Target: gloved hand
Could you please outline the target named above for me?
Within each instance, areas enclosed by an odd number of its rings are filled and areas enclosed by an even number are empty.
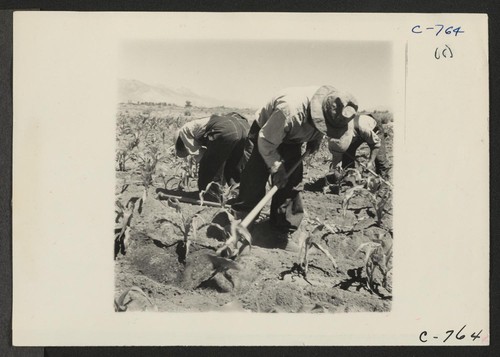
[[[341,171],[337,168],[335,168],[326,175],[326,178],[329,184],[334,184],[338,183],[342,179],[343,175]]]
[[[286,176],[286,171],[283,162],[275,163],[271,169],[272,179],[272,184],[277,186],[279,189],[283,188],[286,184],[288,180]]]

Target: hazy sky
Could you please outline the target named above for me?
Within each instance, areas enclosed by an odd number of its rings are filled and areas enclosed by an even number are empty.
[[[198,94],[219,99],[230,99],[247,103],[256,108],[263,105],[276,92],[286,87],[319,84],[328,84],[343,90],[349,91],[357,97],[361,108],[392,107],[392,46],[390,42],[373,42],[335,41],[327,42],[293,41],[183,41],[147,41],[127,43],[123,45],[118,70],[120,78],[140,80],[148,84],[162,84],[171,88],[186,87]]]

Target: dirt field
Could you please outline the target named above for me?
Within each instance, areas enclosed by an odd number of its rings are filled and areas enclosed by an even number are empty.
[[[390,198],[377,216],[371,197],[379,200],[389,190],[383,183],[373,197],[363,191],[350,200],[344,216],[342,206],[346,192],[355,184],[353,176],[346,178],[340,186],[325,187],[323,178],[328,171],[327,150],[325,144],[305,168],[303,198],[309,223],[293,235],[294,244],[285,247],[267,221],[268,206],[251,227],[253,245],[234,261],[216,256],[216,250],[223,244],[222,237],[209,225],[221,208],[181,203],[182,216],[188,221],[188,217],[195,214],[196,227],[190,227],[190,246],[186,261],[182,261],[183,235],[178,226],[183,227],[181,214],[164,199],[164,193],[188,196],[197,200],[196,179],[185,180],[183,189],[179,190],[179,182],[189,164],[173,157],[171,149],[173,131],[187,121],[214,113],[228,113],[232,108],[189,108],[190,115],[186,116],[186,108],[171,106],[120,104],[117,119],[117,158],[121,156],[122,165],[116,164],[116,197],[118,214],[115,233],[115,297],[121,310],[189,311],[318,312],[390,311],[392,297],[391,260],[392,244],[392,203]],[[299,240],[320,223],[311,222],[316,218],[333,231],[325,237],[315,236],[315,241],[328,250],[338,265],[337,269],[319,249],[313,248],[309,251],[309,269],[305,277],[299,263]],[[366,254],[370,255],[369,268],[380,264],[385,270],[385,280],[381,270],[376,270],[371,281],[367,278],[365,262]],[[390,123],[385,125],[388,154],[392,162],[392,128]],[[379,248],[371,253],[356,252],[361,244],[375,241]],[[366,160],[368,148],[364,145],[358,153],[360,161]],[[234,109],[251,119],[253,111]],[[133,286],[140,288],[145,294],[138,290],[126,291]]]

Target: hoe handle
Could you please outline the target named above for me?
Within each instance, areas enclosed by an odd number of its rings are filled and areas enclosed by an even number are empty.
[[[158,193],[158,198],[161,199],[167,199],[171,198],[179,200],[181,202],[187,203],[195,205],[203,205],[211,207],[221,207],[221,204],[218,202],[206,201],[202,202],[199,200],[192,198],[174,195],[167,194],[163,193]]]
[[[253,221],[262,209],[273,196],[279,188],[275,184],[261,200],[249,213],[243,220],[240,225],[245,228],[247,228],[249,224]],[[286,174],[287,179],[298,167],[302,162],[310,153],[307,149],[306,151],[301,157]]]

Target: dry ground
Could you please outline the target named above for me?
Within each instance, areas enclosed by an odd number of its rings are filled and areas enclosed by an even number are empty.
[[[180,262],[176,243],[182,236],[179,231],[171,222],[180,223],[178,213],[156,195],[165,187],[156,174],[140,213],[135,210],[131,222],[130,244],[124,254],[118,254],[115,260],[115,294],[117,298],[130,287],[137,286],[149,295],[151,302],[161,311],[235,311],[272,312],[322,312],[387,311],[391,309],[391,292],[381,287],[377,293],[368,290],[363,269],[364,257],[362,253],[354,254],[360,244],[370,241],[380,233],[384,234],[383,239],[392,241],[392,203],[386,205],[386,213],[380,225],[374,225],[374,211],[368,199],[362,196],[353,197],[346,216],[342,216],[341,205],[344,192],[349,187],[347,183],[339,189],[341,193],[321,190],[321,179],[328,170],[328,164],[324,162],[326,155],[323,150],[312,161],[305,174],[303,200],[309,217],[317,217],[330,225],[343,227],[343,232],[329,235],[323,243],[338,263],[339,270],[334,269],[331,262],[320,251],[313,249],[310,253],[310,266],[307,279],[296,273],[285,274],[298,262],[298,252],[292,248],[284,249],[267,223],[267,216],[263,213],[250,229],[255,244],[233,263],[215,256],[215,251],[222,243],[217,239],[207,237],[207,227],[201,228],[193,240],[186,263]],[[176,107],[159,108],[155,107],[124,104],[120,106],[118,118],[132,122],[138,113],[148,111],[150,115],[180,124],[193,117],[233,111],[227,108],[206,109],[196,108],[191,109],[192,117],[183,116],[184,108]],[[142,196],[144,188],[140,183],[140,176],[136,171],[136,162],[130,160],[125,171],[117,171],[116,199],[125,204],[130,198]],[[181,202],[184,215],[193,214],[201,210],[202,222],[209,223],[219,209],[215,207],[202,207]],[[176,168],[170,160],[158,164],[157,172],[174,173]],[[118,147],[129,140],[132,134],[119,133]],[[388,126],[389,155],[392,160],[392,129]],[[197,197],[195,187],[185,189],[192,197]],[[367,156],[368,150],[366,146],[361,152],[361,159]],[[173,127],[164,128],[170,139]],[[251,110],[238,110],[249,117]],[[130,185],[122,192],[125,183]],[[162,135],[154,132],[153,137]],[[297,241],[298,233],[292,238]],[[161,144],[171,145],[170,141]]]

